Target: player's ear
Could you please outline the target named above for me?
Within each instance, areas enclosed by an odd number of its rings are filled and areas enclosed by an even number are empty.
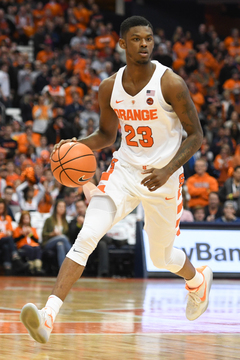
[[[119,46],[123,49],[125,50],[126,48],[126,43],[124,39],[122,38],[120,38],[119,41]]]

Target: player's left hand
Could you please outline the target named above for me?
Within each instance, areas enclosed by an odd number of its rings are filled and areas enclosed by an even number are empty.
[[[144,174],[151,174],[147,176],[141,181],[141,183],[142,185],[147,186],[148,190],[152,192],[156,190],[165,184],[171,175],[166,169],[160,169],[150,168],[152,169],[145,170],[141,173]]]

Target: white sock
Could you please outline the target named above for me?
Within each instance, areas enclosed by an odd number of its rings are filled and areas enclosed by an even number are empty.
[[[190,280],[186,280],[186,282],[189,288],[196,288],[200,286],[203,282],[204,279],[202,274],[196,270],[195,276]]]
[[[63,303],[63,301],[61,299],[54,295],[50,295],[46,304],[45,308],[52,308],[50,309],[54,311],[53,312],[52,317],[53,315],[53,321],[55,321],[55,319]]]

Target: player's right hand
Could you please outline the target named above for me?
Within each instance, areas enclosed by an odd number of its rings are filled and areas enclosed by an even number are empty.
[[[73,139],[69,139],[61,140],[59,143],[55,144],[52,152],[50,156],[50,158],[51,158],[55,151],[61,147],[64,143],[71,142],[76,142],[78,141],[76,137],[71,138]]]

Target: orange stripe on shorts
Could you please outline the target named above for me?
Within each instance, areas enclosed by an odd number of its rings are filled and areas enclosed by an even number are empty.
[[[118,160],[115,158],[113,158],[111,162],[109,170],[107,172],[103,172],[101,177],[100,182],[103,181],[108,181],[110,176],[113,172],[115,167],[115,164]],[[104,193],[105,193],[105,189],[106,185],[102,185],[102,184],[97,186],[99,190],[103,192]]]
[[[183,202],[182,202],[178,205],[177,209],[177,213],[178,215],[181,211],[183,207]]]

